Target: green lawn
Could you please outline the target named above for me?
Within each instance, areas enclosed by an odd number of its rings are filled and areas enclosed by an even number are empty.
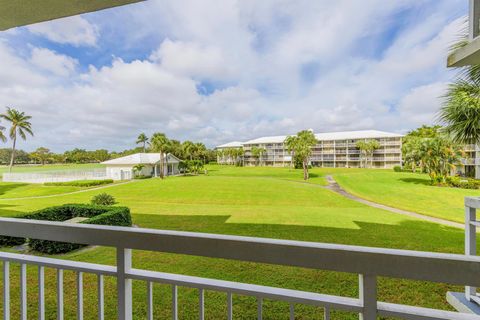
[[[385,170],[363,170],[349,173],[342,172],[333,174],[337,182],[345,189],[353,194],[372,201],[398,208],[412,211],[431,216],[464,223],[464,196],[480,196],[480,190],[471,190],[432,186],[429,184],[430,178],[425,174],[387,171]]]
[[[313,169],[312,183],[302,183],[300,170],[291,170],[287,168],[238,168],[223,166],[208,167],[208,175],[141,180],[111,187],[105,191],[115,196],[119,204],[131,207],[135,224],[142,227],[313,241],[419,250],[459,253],[463,252],[463,231],[371,208],[345,198],[322,187],[325,173],[333,173],[336,177],[367,175],[378,176],[370,171]],[[140,251],[134,253],[134,267],[192,275],[351,296],[357,295],[357,275],[221,260]],[[388,279],[380,279],[379,296],[381,300],[448,309],[444,298],[446,291],[453,288],[447,285]],[[85,203],[94,195],[103,191],[93,190],[78,194],[40,199],[24,199],[20,201],[0,200],[0,215],[9,216],[49,206],[72,202]],[[114,250],[107,248],[95,248],[69,254],[64,258],[100,263],[115,264]],[[197,319],[197,292],[182,288],[180,292],[180,319]],[[226,316],[225,294],[209,292],[206,297],[207,319],[220,319]],[[159,320],[170,318],[170,288],[159,284],[155,290],[155,313]],[[234,296],[235,319],[255,319],[255,299]],[[288,319],[288,304],[266,301],[264,319]],[[85,295],[86,319],[94,319],[96,310],[95,297],[95,282],[86,282]],[[145,285],[135,282],[135,319],[145,318]],[[55,318],[54,270],[47,270],[48,319]],[[107,319],[115,318],[115,287],[111,278],[107,283]],[[322,319],[320,309],[298,306],[298,319]],[[74,318],[76,295],[72,292],[66,296],[67,318]],[[31,269],[29,296],[35,301],[35,270]],[[66,287],[74,287],[74,275],[67,272]],[[333,319],[358,319],[355,315],[335,314]],[[12,280],[12,299],[17,299],[16,282]],[[31,303],[31,317],[35,316],[36,304]],[[18,311],[18,302],[11,305],[14,312]],[[389,184],[387,177],[383,183]]]

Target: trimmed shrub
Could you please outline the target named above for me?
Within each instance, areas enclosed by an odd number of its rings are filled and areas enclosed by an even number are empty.
[[[94,196],[91,200],[91,204],[94,205],[108,206],[113,205],[116,203],[115,199],[113,196],[106,193],[101,193],[99,194]]]
[[[84,187],[88,187],[102,185],[114,183],[112,179],[106,179],[104,180],[81,180],[62,182],[54,182],[44,183],[45,186],[67,186]]]
[[[134,179],[147,179],[152,178],[152,176],[142,175],[136,175],[135,174]]]
[[[478,180],[473,179],[469,178],[453,177],[448,177],[446,178],[446,182],[444,185],[451,187],[466,189],[479,189],[480,187],[480,181]]]
[[[129,208],[123,207],[100,206],[84,204],[66,204],[66,205],[51,207],[30,213],[18,216],[15,218],[52,221],[65,221],[77,217],[82,217],[89,218],[79,223],[89,224],[123,226],[131,226],[132,222]],[[29,239],[28,244],[31,249],[46,254],[53,254],[66,253],[80,248],[86,246],[83,244],[68,243],[45,240],[33,239]],[[28,239],[3,236],[0,239],[0,244],[5,245],[19,245],[25,243]]]
[[[395,172],[402,172],[403,170],[401,166],[394,166],[393,169]]]

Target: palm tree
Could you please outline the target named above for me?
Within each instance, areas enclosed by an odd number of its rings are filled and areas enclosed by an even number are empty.
[[[13,141],[11,158],[10,161],[9,172],[11,172],[14,163],[17,134],[25,141],[27,133],[33,136],[33,133],[30,122],[31,116],[29,116],[24,113],[12,108],[7,107],[6,113],[0,115],[0,117],[9,122],[10,122],[11,126],[9,132],[10,137]]]
[[[368,148],[368,155],[370,158],[370,166],[373,167],[373,162],[374,156],[373,158],[374,152],[374,151],[380,148],[380,145],[378,141],[376,140],[371,140],[367,142]]]
[[[182,143],[182,148],[185,158],[190,158],[190,160],[193,160],[194,152],[195,154],[196,147],[195,143],[192,142],[187,140]]]
[[[316,145],[318,142],[314,134],[311,130],[303,130],[297,133],[298,140],[297,147],[295,152],[300,159],[302,159],[302,163],[304,175],[304,180],[309,180],[309,173],[308,168],[310,156],[312,152],[312,147]]]
[[[164,179],[164,163],[165,159],[164,158],[165,154],[169,151],[170,145],[170,141],[166,136],[164,133],[154,133],[151,139],[151,143],[153,151],[161,153],[160,154],[160,178]],[[167,167],[168,165],[168,158],[167,160]]]
[[[146,135],[145,133],[142,133],[137,137],[136,144],[143,144],[143,151],[145,154],[146,150],[146,145],[149,139]]]
[[[367,159],[368,145],[366,141],[357,141],[356,144],[356,149],[357,147],[360,151],[360,167],[366,167]]]
[[[288,152],[290,153],[291,157],[290,163],[290,167],[293,167],[293,161],[295,156],[294,151],[295,153],[295,149],[298,143],[298,137],[296,136],[289,136],[285,139],[284,143],[286,147]]]
[[[266,149],[262,147],[258,147],[254,146],[251,150],[252,156],[257,159],[257,163],[261,165],[263,157],[266,151]]]
[[[444,103],[437,117],[445,124],[445,130],[455,142],[463,144],[478,144],[480,141],[480,65],[460,67],[458,77],[449,87],[444,97]],[[458,42],[451,47],[452,52],[453,51],[468,44],[468,33],[466,27]]]

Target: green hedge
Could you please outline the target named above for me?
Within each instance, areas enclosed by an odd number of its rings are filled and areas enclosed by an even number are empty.
[[[102,185],[114,183],[112,179],[106,179],[104,180],[81,180],[62,182],[48,182],[43,184],[46,186],[69,186],[84,187],[88,187]]]
[[[15,218],[52,221],[65,221],[77,217],[82,217],[89,218],[79,223],[90,224],[104,225],[125,226],[131,226],[132,222],[129,208],[125,207],[100,206],[84,204],[66,204],[66,205],[51,207],[23,215],[16,216]],[[47,254],[55,254],[64,253],[81,248],[86,245],[80,244],[68,243],[45,240],[33,239],[28,239],[28,245],[33,250]],[[0,236],[0,245],[17,245],[25,243],[27,239],[14,237]]]

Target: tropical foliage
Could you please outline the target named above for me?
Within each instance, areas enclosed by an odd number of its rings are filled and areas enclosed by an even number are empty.
[[[244,155],[244,151],[243,148],[235,148],[231,147],[233,148],[227,148],[219,150],[216,151],[217,159],[218,157],[222,163],[230,165],[243,166]]]
[[[27,134],[33,136],[33,133],[30,122],[31,116],[26,115],[25,112],[21,112],[15,109],[7,107],[6,113],[0,114],[0,117],[10,123],[9,136],[12,141],[12,150],[9,168],[10,172],[14,164],[15,156],[15,151],[17,139],[18,135],[24,140],[26,140]],[[0,137],[1,140],[5,141],[5,137],[2,132],[2,134]]]
[[[303,176],[304,180],[309,180],[309,172],[308,170],[310,157],[312,152],[312,147],[318,143],[315,136],[311,130],[303,130],[297,133],[296,138],[291,138],[287,137],[284,143],[289,145],[287,147],[297,158],[302,160]]]
[[[146,151],[146,146],[149,139],[146,135],[145,133],[142,133],[137,137],[136,144],[141,144],[144,154]]]
[[[254,146],[251,149],[251,154],[254,159],[256,159],[256,163],[260,165],[262,165],[263,158],[266,152],[266,150],[264,147],[260,147]]]
[[[365,141],[359,141],[356,143],[356,147],[360,150],[360,166],[365,168],[369,166],[372,167],[373,165],[373,157],[374,151],[380,148],[380,143],[376,140],[367,140]]]

